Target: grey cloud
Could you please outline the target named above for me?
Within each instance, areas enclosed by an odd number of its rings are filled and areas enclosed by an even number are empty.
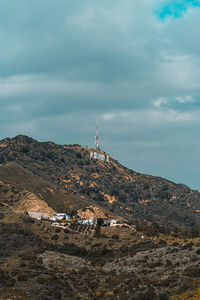
[[[1,137],[10,136],[23,133],[42,140],[53,140],[59,143],[76,143],[93,145],[96,118],[100,118],[102,133],[102,144],[105,149],[129,167],[139,171],[163,176],[198,187],[199,173],[196,162],[200,159],[198,151],[199,147],[198,136],[199,128],[200,64],[198,31],[193,29],[199,27],[199,10],[189,11],[183,19],[161,22],[155,14],[155,10],[160,1],[156,0],[117,1],[67,0],[30,0],[6,1],[0,0],[0,102],[1,106],[0,115]],[[177,97],[181,98],[192,96],[196,101],[187,103],[176,101]],[[154,103],[160,98],[167,98],[167,104],[155,107]]]

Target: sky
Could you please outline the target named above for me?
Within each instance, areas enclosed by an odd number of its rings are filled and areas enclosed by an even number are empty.
[[[200,191],[200,61],[200,1],[194,0],[173,1],[163,0],[52,0],[0,0],[0,139],[23,134],[30,136],[40,141],[53,141],[60,144],[77,144],[94,146],[96,119],[99,119],[101,148],[126,166],[136,171],[163,177],[178,183],[183,183]]]

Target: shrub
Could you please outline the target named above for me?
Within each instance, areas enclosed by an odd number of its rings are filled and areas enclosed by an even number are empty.
[[[102,218],[98,218],[97,220],[97,224],[100,226],[102,226],[104,222]]]
[[[22,146],[21,148],[21,152],[25,154],[28,154],[30,150],[31,149],[27,146]]]
[[[139,294],[139,299],[141,300],[145,300],[156,299],[156,295],[154,289],[152,288],[150,288],[143,293]]]
[[[119,235],[112,235],[112,239],[118,240],[119,239]]]
[[[107,238],[109,237],[105,234],[100,234],[99,237],[102,238]]]
[[[165,240],[161,239],[159,242],[160,247],[161,246],[163,246],[167,245],[167,242]]]
[[[164,293],[159,295],[159,300],[168,300],[169,299],[168,294]]]
[[[168,267],[172,266],[172,262],[168,259],[166,261],[166,265],[164,266]]]
[[[198,254],[199,256],[200,252],[200,247],[198,250],[197,248],[196,254]]]
[[[187,268],[184,270],[184,275],[187,276],[196,278],[200,277],[200,269],[197,265],[197,267],[193,266],[195,267]]]
[[[53,240],[58,240],[59,238],[57,234],[54,235],[50,238]]]
[[[77,153],[76,156],[77,158],[81,159],[82,157],[81,153]]]
[[[27,281],[28,279],[27,275],[23,273],[21,273],[17,276],[17,280],[20,281]]]
[[[46,278],[44,277],[39,277],[38,276],[37,281],[39,284],[44,284],[46,282]]]

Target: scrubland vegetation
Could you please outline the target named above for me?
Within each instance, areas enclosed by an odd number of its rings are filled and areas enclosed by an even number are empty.
[[[140,174],[124,167],[113,158],[108,163],[89,159],[89,149],[76,145],[61,146],[50,142],[40,143],[23,135],[12,139],[6,139],[0,142],[0,178],[0,300],[13,299],[35,300],[66,299],[132,300],[199,299],[200,275],[200,193],[183,185],[179,185],[161,178]],[[72,218],[77,215],[96,211],[101,215],[96,225],[84,225],[77,222],[65,223],[64,228],[51,226],[51,222],[34,220],[28,216],[27,211],[34,202],[41,209],[50,209],[71,214]],[[122,227],[103,227],[100,221],[103,215],[126,220]],[[24,206],[22,200],[27,202]]]

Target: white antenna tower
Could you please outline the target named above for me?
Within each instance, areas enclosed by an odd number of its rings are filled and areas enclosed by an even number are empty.
[[[95,149],[99,149],[99,123],[97,119],[96,124],[96,129],[95,144]]]

